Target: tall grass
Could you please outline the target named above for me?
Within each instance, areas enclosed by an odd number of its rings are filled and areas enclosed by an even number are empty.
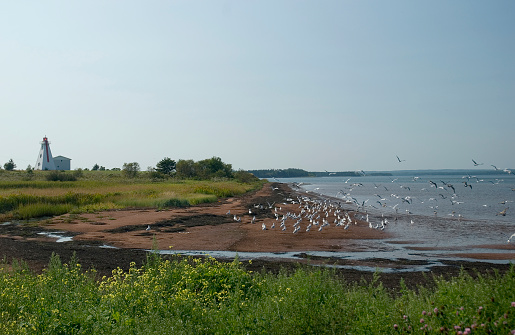
[[[76,213],[115,208],[159,208],[182,207],[216,201],[222,197],[228,197],[242,194],[261,186],[262,182],[258,181],[251,184],[238,182],[234,180],[205,181],[183,180],[172,179],[155,182],[148,179],[122,179],[118,173],[111,177],[111,171],[105,172],[96,171],[95,173],[85,173],[86,178],[73,182],[69,181],[19,180],[13,178],[10,173],[0,174],[0,220],[24,219],[63,214],[69,212]],[[11,176],[6,181],[3,176]],[[39,171],[36,175],[47,171]]]
[[[74,206],[70,204],[52,204],[36,203],[38,204],[22,205],[17,208],[17,216],[19,219],[26,220],[33,218],[52,216],[56,216],[64,214],[71,212],[74,208]]]
[[[336,276],[333,270],[301,267],[292,272],[281,272],[277,275],[246,271],[237,259],[230,263],[221,263],[214,259],[172,258],[166,260],[152,253],[143,267],[136,267],[133,262],[128,271],[114,270],[111,277],[95,278],[95,271],[84,271],[74,257],[68,264],[63,264],[57,255],[53,255],[47,270],[37,276],[15,262],[10,268],[5,262],[0,272],[0,334],[261,334],[408,334],[447,333],[508,334],[515,329],[515,267],[503,275],[496,274],[474,278],[464,273],[452,279],[435,278],[437,284],[431,289],[421,287],[414,291],[405,288],[393,295],[381,285],[379,273],[370,283],[351,284]]]

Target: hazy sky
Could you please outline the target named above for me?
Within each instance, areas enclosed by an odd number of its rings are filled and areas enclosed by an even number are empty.
[[[90,168],[96,163],[107,168],[120,167],[126,162],[138,162],[144,171],[163,158],[200,160],[217,156],[237,169],[300,168],[312,171],[323,171],[473,168],[472,158],[487,167],[515,168],[515,1],[409,1],[260,1],[87,1],[10,1],[0,4],[0,158],[1,165],[12,158],[20,169],[35,165],[42,137],[49,136],[53,156],[62,155],[72,159],[72,168]]]

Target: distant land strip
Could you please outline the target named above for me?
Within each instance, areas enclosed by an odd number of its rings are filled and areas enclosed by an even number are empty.
[[[317,172],[312,172],[297,168],[290,168],[286,169],[268,169],[246,170],[259,178],[264,178],[268,179],[273,178],[287,178],[310,177],[352,177],[373,176],[416,176],[421,174],[426,175],[459,175],[464,176],[485,175],[512,175],[511,170],[515,170],[515,169],[506,169],[511,172],[508,172],[491,169],[449,169],[419,170],[406,170],[384,171],[347,171],[333,172],[329,171]]]
[[[276,169],[254,170],[247,170],[258,178],[286,178],[309,177],[321,177],[325,176],[344,177],[356,177],[363,176],[363,172],[359,171],[327,172],[329,171],[319,172],[310,172],[302,169],[292,168],[286,169]],[[371,173],[367,173],[367,175],[382,176],[391,176],[392,174],[388,172],[373,172]]]

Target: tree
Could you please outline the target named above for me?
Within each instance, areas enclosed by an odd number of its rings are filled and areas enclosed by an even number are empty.
[[[171,175],[176,169],[176,162],[173,160],[167,157],[165,157],[165,158],[158,162],[156,166],[156,171],[166,175]]]
[[[32,178],[34,174],[33,169],[30,164],[29,164],[26,169],[25,172],[26,170],[26,175],[28,179],[31,179]]]
[[[225,164],[220,157],[213,157],[211,158],[198,161],[200,178],[201,177],[206,179],[216,177],[221,177],[232,178],[232,164]]]
[[[191,178],[195,176],[195,164],[193,160],[179,160],[176,165],[176,172],[178,177],[183,178]]]
[[[4,165],[4,169],[8,171],[11,171],[15,169],[16,168],[16,164],[14,163],[12,159],[10,159],[9,162],[5,163]]]
[[[100,169],[98,168],[100,168],[98,164],[96,164],[92,167],[92,171],[96,171]]]
[[[212,157],[212,158],[199,161],[196,164],[198,168],[196,175],[203,179],[207,179],[215,177],[219,177],[232,178],[232,164],[226,164],[218,157]]]
[[[122,171],[125,176],[129,178],[135,178],[140,170],[140,166],[139,163],[135,162],[131,162],[133,163],[124,163],[123,166]]]

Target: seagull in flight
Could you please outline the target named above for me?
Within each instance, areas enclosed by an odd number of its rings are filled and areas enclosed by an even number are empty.
[[[476,166],[483,165],[483,163],[477,163],[473,158],[472,161],[475,167]]]
[[[500,215],[502,216],[506,216],[506,212],[509,207],[506,208],[502,211],[497,214],[496,215],[496,216]]]
[[[398,157],[400,156],[396,156],[399,163],[405,161],[404,159],[402,160]]]

